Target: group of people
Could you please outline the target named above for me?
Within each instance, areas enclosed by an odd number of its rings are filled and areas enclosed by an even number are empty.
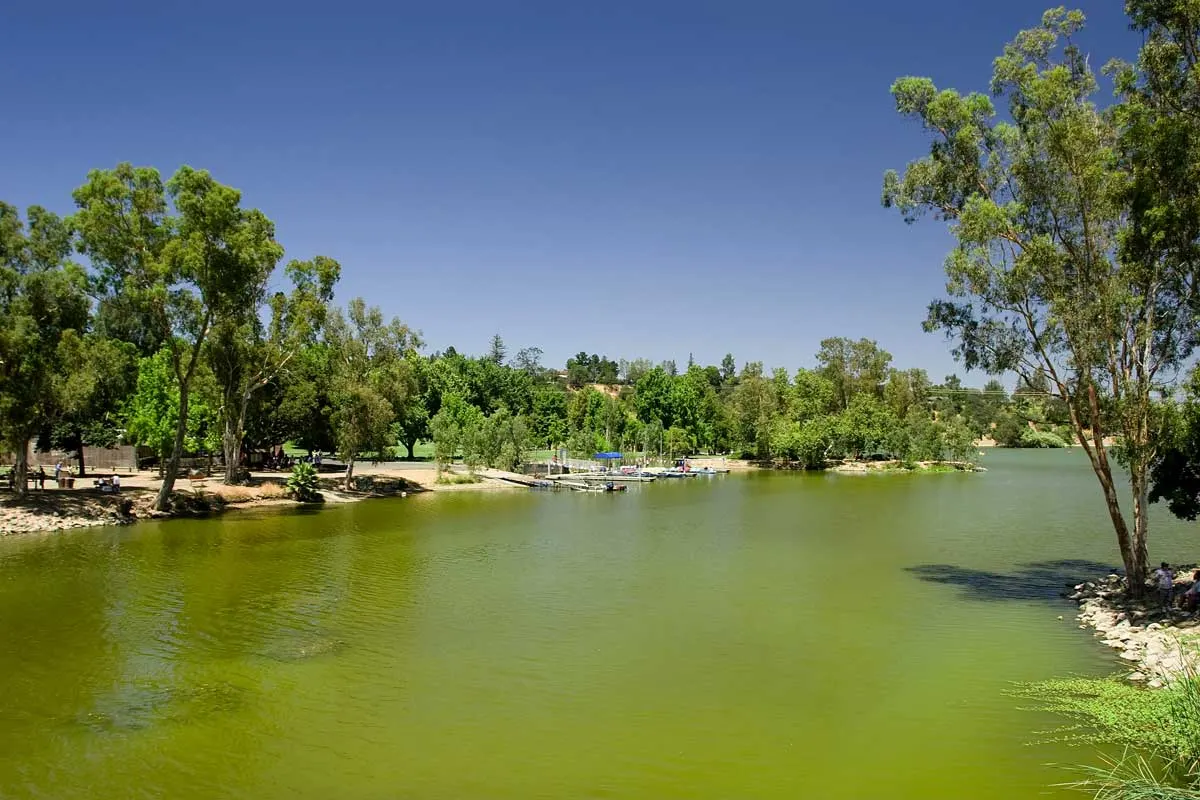
[[[26,480],[31,484],[34,489],[44,489],[46,481],[49,477],[43,466],[39,465],[37,470],[30,470],[27,474]],[[15,470],[10,470],[7,475],[8,489],[15,489]],[[61,463],[55,467],[55,476],[54,478],[56,485],[62,486],[61,479]]]
[[[61,460],[53,467],[53,478],[56,488],[70,488],[73,484],[75,475],[73,467],[66,465]],[[43,465],[39,464],[36,470],[30,470],[27,474],[27,481],[36,490],[44,490],[47,481],[50,477]],[[95,482],[95,485],[105,491],[120,492],[120,476],[114,472],[110,477],[102,478]],[[10,470],[7,475],[8,489],[15,489],[15,470]]]
[[[1168,613],[1174,608],[1176,595],[1175,574],[1167,562],[1162,562],[1159,568],[1154,571],[1153,578],[1163,610]],[[1183,592],[1181,605],[1184,610],[1190,613],[1195,613],[1200,606],[1200,569],[1193,571],[1191,585]]]
[[[263,463],[263,468],[271,470],[284,470],[292,468],[296,463],[309,463],[319,468],[322,463],[322,452],[318,450],[309,455],[303,456],[297,459],[287,455],[281,447],[269,454]]]

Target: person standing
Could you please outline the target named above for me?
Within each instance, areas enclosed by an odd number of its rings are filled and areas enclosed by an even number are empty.
[[[62,484],[61,479],[61,474],[63,469],[63,465],[61,459],[55,464],[54,471],[54,479],[57,488],[61,488]]]
[[[1160,566],[1153,574],[1162,605],[1162,609],[1169,612],[1173,604],[1174,592],[1174,575],[1167,562],[1161,562]]]

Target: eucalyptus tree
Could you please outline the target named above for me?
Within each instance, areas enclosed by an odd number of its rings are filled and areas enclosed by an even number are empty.
[[[257,301],[243,308],[228,308],[215,322],[206,353],[222,393],[222,444],[225,466],[224,483],[239,483],[241,457],[251,399],[255,394],[278,380],[305,348],[314,344],[324,323],[335,285],[340,276],[340,264],[329,257],[317,256],[308,261],[294,260],[286,265],[285,272],[292,284],[290,293],[279,291],[266,298],[266,278],[258,288]],[[269,308],[269,320],[265,325],[260,315],[264,302]]]
[[[208,172],[182,166],[165,185],[156,169],[124,163],[111,170],[94,170],[73,194],[78,210],[74,217],[80,251],[87,255],[99,273],[101,287],[125,300],[165,342],[179,396],[179,410],[171,454],[155,505],[159,510],[167,509],[185,447],[190,391],[203,348],[215,322],[256,304],[271,273],[282,254],[271,221],[259,210],[242,208],[240,191],[217,182]]]
[[[958,244],[946,262],[948,298],[931,303],[926,329],[943,331],[954,343],[954,355],[967,366],[996,374],[1012,370],[1031,381],[1041,371],[1069,410],[1070,421],[1098,479],[1133,592],[1142,592],[1147,568],[1147,469],[1154,456],[1152,394],[1194,349],[1194,283],[1190,258],[1174,258],[1162,239],[1157,247],[1134,247],[1138,177],[1141,115],[1121,106],[1103,113],[1091,100],[1098,86],[1087,57],[1072,40],[1085,21],[1081,12],[1048,11],[1039,27],[1020,33],[995,62],[991,93],[1006,102],[1007,120],[1000,120],[990,97],[937,89],[929,78],[903,77],[891,87],[899,113],[919,122],[932,141],[928,155],[909,164],[902,176],[892,170],[884,178],[883,201],[911,222],[926,214],[947,223]],[[1111,433],[1120,437],[1128,468],[1134,526],[1123,517],[1114,472],[1104,441]],[[1121,85],[1152,90],[1131,66],[1123,73]]]
[[[387,323],[378,307],[368,307],[360,297],[349,302],[345,315],[336,308],[327,320],[325,338],[330,350],[331,383],[330,388],[331,421],[338,454],[345,462],[344,486],[351,489],[355,460],[362,451],[383,452],[398,440],[395,424],[398,410],[419,389],[408,358],[421,346],[419,336],[396,318]]]

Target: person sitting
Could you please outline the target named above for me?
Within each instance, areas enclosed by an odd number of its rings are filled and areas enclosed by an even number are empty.
[[[1192,577],[1193,581],[1191,586],[1185,592],[1183,596],[1183,608],[1189,612],[1195,612],[1200,605],[1200,569],[1194,571]]]

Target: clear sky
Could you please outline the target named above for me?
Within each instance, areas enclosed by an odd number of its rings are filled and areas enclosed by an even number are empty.
[[[128,160],[170,173],[182,163],[208,169],[272,218],[290,259],[326,253],[344,265],[339,300],[359,295],[422,331],[430,348],[482,352],[497,331],[511,349],[541,345],[551,366],[578,351],[715,364],[724,353],[791,369],[811,364],[820,339],[836,335],[877,339],[902,366],[924,366],[935,380],[956,368],[941,337],[920,331],[926,303],[940,293],[948,235],[933,220],[911,227],[879,205],[881,176],[925,151],[920,130],[895,116],[887,87],[900,74],[930,75],[940,86],[985,91],[992,60],[1016,30],[1036,24],[1048,0],[819,3],[788,0],[541,2],[224,2],[82,3],[0,3],[0,200],[70,212],[70,193],[91,169]],[[1113,56],[1132,57],[1138,47],[1115,0],[1081,4],[1090,19],[1084,42],[1097,66]]]

